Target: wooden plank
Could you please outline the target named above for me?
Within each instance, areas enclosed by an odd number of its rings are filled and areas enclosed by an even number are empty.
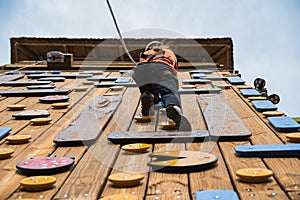
[[[191,194],[192,198],[195,199],[195,193],[201,190],[224,189],[233,190],[233,188],[229,174],[221,153],[218,147],[217,143],[210,142],[208,137],[204,143],[199,144],[191,143],[187,143],[186,146],[187,150],[206,151],[214,154],[218,156],[218,162],[216,167],[206,170],[198,172],[194,172],[189,174],[189,182]],[[197,99],[202,95],[185,95],[181,97],[182,103],[184,113],[192,125],[192,129],[203,130],[207,130],[207,125],[203,117],[203,115],[198,103],[197,104]],[[188,76],[185,74],[181,73],[181,76]]]
[[[110,121],[110,122],[97,142],[93,145],[92,145],[87,154],[85,154],[78,165],[75,170],[67,180],[65,184],[61,187],[59,192],[56,194],[55,199],[64,198],[65,194],[68,194],[68,198],[71,199],[86,198],[86,194],[88,194],[88,197],[92,199],[96,199],[106,183],[106,178],[110,171],[110,167],[112,167],[116,157],[119,152],[119,146],[112,145],[111,143],[107,141],[107,134],[111,131],[122,129],[128,129],[131,121],[131,117],[134,111],[128,110],[128,102],[124,101],[127,99],[131,99],[132,104],[138,103],[132,98],[136,92],[136,89],[127,89],[123,96],[124,100],[122,101],[114,116]],[[122,121],[118,121],[121,116],[123,119]],[[96,169],[92,171],[91,169]]]
[[[277,136],[278,137],[280,138],[282,142],[286,143],[290,143],[287,139],[285,135],[287,134],[280,133],[270,124],[268,119],[260,112],[256,112],[256,111],[252,104],[252,101],[251,101],[246,98],[242,97],[240,93],[238,88],[237,87],[233,87],[233,89],[236,93],[239,97],[240,96],[243,101],[255,112],[257,116],[259,116],[260,119],[264,121],[264,122]]]
[[[129,193],[137,195],[139,199],[143,199],[147,187],[147,183],[149,168],[146,164],[151,161],[149,155],[153,149],[151,144],[150,150],[146,153],[129,153],[121,150],[114,165],[113,164],[113,169],[110,174],[113,174],[121,172],[130,172],[128,173],[135,172],[141,173],[144,175],[144,179],[142,180],[140,185],[134,187],[130,187],[120,188],[114,186],[108,181],[101,195],[102,196],[107,196],[112,194],[125,193]],[[135,121],[132,122],[129,131],[135,131],[140,132],[141,135],[145,131],[155,131],[156,123],[156,119],[154,118],[148,123],[138,123]],[[140,96],[137,88],[135,91],[135,101],[134,99],[135,104],[130,104],[130,110],[136,110],[136,112],[132,113],[133,115],[137,115],[141,112],[141,108],[139,105],[139,98]],[[134,100],[130,100],[130,102]],[[132,115],[131,118],[132,120]]]
[[[58,132],[59,131],[66,126],[79,115],[80,112],[87,106],[86,102],[89,102],[93,98],[95,93],[90,93],[86,96],[82,99],[77,97],[76,99],[79,100],[83,100],[77,104],[70,112],[66,113],[64,120],[60,120],[56,125],[54,131],[53,129],[49,129],[41,136],[36,141],[32,143],[31,147],[35,147],[29,151],[25,150],[25,152],[23,152],[24,156],[29,153],[36,155],[35,153],[37,153],[37,149],[44,147],[44,150],[48,151],[48,153],[46,154],[40,154],[43,155],[48,155],[50,150],[52,153],[55,147],[52,142],[51,138],[54,138]],[[75,148],[58,148],[54,153],[58,155],[78,155],[77,159],[78,158],[80,158],[82,154],[86,151],[85,147],[77,147],[79,148],[73,147]],[[41,192],[40,196],[47,195],[48,195],[47,200],[49,196],[53,195],[57,190],[51,191],[45,191],[45,193]],[[65,172],[67,173],[60,175],[65,178],[61,178],[62,181],[57,183],[63,184],[65,179],[69,172]],[[105,90],[98,90],[99,94],[105,92]],[[33,198],[33,194],[29,193],[26,193],[26,195],[32,196]],[[74,80],[69,83],[74,84]],[[84,96],[84,92],[82,95]],[[80,103],[83,102],[85,103]],[[33,157],[35,156],[30,156]]]
[[[100,125],[96,119],[100,119],[105,117],[109,117],[113,115],[116,109],[119,105],[121,101],[121,96],[117,96],[109,97],[97,96],[94,100],[80,115],[73,123],[72,126],[70,126],[57,136],[54,140],[55,143],[60,146],[69,146],[84,145],[88,146],[94,143],[97,139],[101,133]],[[104,101],[104,105],[99,104]]]
[[[15,113],[20,111],[6,111],[1,113],[2,117],[8,118],[5,124],[3,124],[4,126],[11,127],[12,129],[11,135],[17,134],[30,134],[32,137],[31,142],[32,142],[37,138],[45,131],[51,127],[54,126],[55,122],[59,120],[61,116],[65,113],[67,109],[64,109],[64,111],[60,110],[61,111],[55,110],[51,111],[51,115],[52,121],[49,125],[43,126],[31,126],[29,121],[27,120],[18,120],[18,123],[16,123],[17,120],[12,119],[11,114]],[[36,97],[31,97],[23,100],[21,103],[26,105],[28,107],[34,109],[46,109],[46,110],[50,108],[50,104],[42,104],[38,103],[37,104],[38,100]],[[26,147],[30,145],[31,144],[25,144],[21,147],[18,145],[10,145],[4,144],[1,146],[9,148],[13,147],[15,150],[15,155],[23,151]],[[1,162],[0,166],[4,166],[10,160],[6,160],[2,162]],[[74,101],[74,105],[78,102]]]
[[[233,178],[234,182],[239,194],[242,199],[251,199],[250,194],[255,195],[261,198],[268,198],[272,193],[276,193],[277,198],[282,199],[287,199],[285,192],[280,188],[284,185],[288,185],[297,183],[297,181],[291,177],[288,178],[286,177],[289,173],[297,171],[297,170],[293,165],[299,166],[299,159],[286,158],[280,159],[282,158],[271,159],[271,158],[260,160],[260,158],[244,158],[237,158],[234,153],[233,146],[237,145],[248,144],[246,143],[219,143],[220,146],[223,152],[227,152],[223,154],[227,163],[227,165]],[[243,121],[252,133],[251,141],[255,144],[280,143],[280,140],[266,127],[262,121],[260,121],[247,105],[236,95],[234,91],[230,90],[226,90],[226,101],[234,110],[237,114]],[[243,183],[237,180],[235,173],[236,169],[245,168],[246,167],[257,167],[268,168],[272,170],[276,179],[272,178],[272,182],[268,182],[261,185],[261,187],[256,187],[252,184]],[[287,164],[286,165],[287,161],[294,163],[295,164]],[[251,193],[247,192],[247,188],[251,190]],[[236,163],[233,165],[230,163]],[[286,178],[281,178],[285,176]]]
[[[74,148],[65,149],[65,154],[61,153],[59,153],[56,150],[54,153],[54,146],[52,141],[51,138],[56,137],[52,135],[55,134],[57,129],[58,126],[59,128],[59,124],[56,125],[56,126],[49,129],[39,138],[31,144],[30,148],[25,149],[22,153],[13,160],[21,160],[25,158],[40,156],[46,156],[53,153],[57,155],[58,156],[72,156],[76,155],[75,162],[77,162],[76,158],[77,159],[79,159],[81,154],[85,151],[85,147],[78,148],[74,147]],[[16,193],[15,192],[15,197],[17,196],[36,197],[35,194],[21,190]],[[61,184],[64,182],[63,179],[58,178],[58,176],[62,176],[67,174],[70,172],[66,172],[61,175],[54,175],[56,176],[58,180],[57,185],[60,183]],[[47,194],[52,191],[53,193],[53,190],[49,191],[44,191],[46,192],[38,195],[39,196],[43,196]],[[12,177],[11,181],[13,182],[17,182],[20,180],[15,177]],[[6,168],[14,169],[13,168],[13,163],[17,163],[12,161],[12,166],[6,166]],[[83,151],[75,150],[79,149]],[[71,117],[73,114],[72,112]],[[56,190],[58,189],[57,187]]]
[[[48,77],[62,77],[68,79],[84,79],[90,77],[94,76],[92,75],[94,74],[84,74],[76,73],[73,73],[69,74],[35,74],[27,75],[28,78],[31,79],[50,78]]]
[[[223,142],[218,144],[219,146],[226,165],[228,169],[233,185],[236,191],[238,192],[241,199],[252,199],[256,197],[260,199],[269,199],[273,191],[278,199],[287,199],[287,197],[280,187],[277,181],[273,177],[271,182],[263,183],[258,188],[256,184],[246,183],[240,182],[235,174],[236,170],[243,168],[256,167],[268,168],[262,159],[258,158],[241,158],[236,156],[234,150],[234,146],[238,145],[249,144],[249,142]],[[235,95],[232,89],[227,89],[222,92],[224,96],[224,100],[233,110],[237,115],[244,123],[248,127],[249,131],[253,133],[251,139],[257,135],[259,135],[263,132],[258,124],[252,123],[255,118],[255,114],[250,111],[249,109],[240,98],[239,96]],[[219,82],[215,82],[215,84],[225,84],[221,81]],[[235,127],[234,122],[231,127]],[[264,137],[269,137],[268,135]]]
[[[2,81],[1,86],[13,86],[17,87],[15,86],[20,87],[24,86],[37,85],[44,85],[49,84],[52,82],[50,81],[27,81],[29,82],[21,81],[9,81],[7,82],[3,82]]]
[[[74,115],[74,114],[78,112],[71,113],[66,116],[65,121],[60,121],[54,126],[48,127],[47,128],[40,137],[30,143],[30,147],[26,148],[24,146],[23,151],[18,145],[18,150],[22,150],[22,154],[15,154],[17,155],[12,157],[14,158],[8,160],[8,162],[6,162],[4,167],[0,167],[2,168],[0,169],[11,170],[15,171],[15,165],[18,161],[32,157],[39,156],[45,156],[50,154],[53,152],[54,148],[51,138],[59,130],[62,125],[63,124],[69,120],[71,120]],[[8,195],[12,192],[19,186],[18,181],[22,178],[14,176],[10,178],[10,182],[14,183],[14,187],[5,188],[1,188],[1,193]],[[36,133],[31,130],[30,133],[33,133],[38,134],[39,131],[41,135],[41,128],[41,127],[37,128],[39,127],[34,125],[34,129],[36,129]],[[33,101],[32,105],[46,106],[50,107],[50,105],[48,104],[39,104],[33,103],[36,101]],[[64,114],[65,110],[64,112],[55,110],[54,112]],[[23,131],[28,133],[28,129],[27,131],[26,128],[21,131]],[[29,126],[28,125],[29,130],[33,127]],[[4,162],[1,162],[1,165],[4,164]],[[45,128],[47,127],[43,127],[42,130]],[[10,184],[11,183],[7,184],[9,186]]]
[[[207,131],[199,131],[195,130],[197,131],[185,132],[173,132],[165,131],[161,132],[151,131],[146,131],[141,134],[140,131],[127,131],[113,132],[108,135],[108,138],[112,143],[117,144],[141,143],[167,143],[171,142],[176,143],[197,142],[202,142],[206,139],[204,138],[209,136],[209,135]]]
[[[260,199],[266,199],[270,198],[270,197],[273,192],[276,193],[276,197],[279,199],[288,199],[284,191],[280,187],[277,181],[272,177],[269,182],[253,184],[254,183],[247,183],[239,181],[239,180],[235,173],[239,169],[252,167],[259,168],[268,168],[260,158],[240,158],[235,155],[233,148],[237,145],[250,144],[247,142],[229,142],[227,143],[221,143],[219,144],[222,151],[227,166],[232,178],[232,181],[241,199],[253,199],[254,196]]]
[[[9,90],[11,91],[4,90],[0,90],[0,95],[8,97],[23,97],[38,96],[55,95],[65,95],[70,93],[72,91],[69,89],[38,89],[34,90]]]
[[[75,162],[71,169],[65,172],[53,175],[57,180],[55,184],[56,187],[53,187],[52,189],[39,192],[30,192],[26,191],[21,188],[18,189],[14,194],[10,196],[11,199],[26,198],[35,198],[52,199],[53,194],[55,194],[58,190],[62,184],[64,184],[66,176],[67,178],[76,165],[78,161],[76,158],[80,158],[86,151],[86,147],[82,146],[78,147],[75,147],[67,149],[63,149],[59,148],[54,152],[53,152],[56,156],[60,157],[63,156],[69,157],[75,155],[76,155]],[[13,179],[18,179],[14,177],[13,177]]]
[[[177,174],[179,173],[171,173],[155,172],[151,172],[149,176],[148,186],[147,191],[146,198],[147,200],[158,199],[174,199],[178,198],[185,199],[190,199],[188,183],[188,175],[185,173]],[[185,145],[183,144],[174,143],[171,143],[167,144],[155,144],[154,148],[154,152],[164,151],[179,150],[185,150]]]
[[[12,81],[20,79],[21,79],[25,76],[22,74],[18,74],[16,75],[6,75],[0,76],[0,83],[7,82],[8,81]]]
[[[251,133],[241,120],[231,108],[232,107],[228,106],[225,100],[224,95],[220,94],[210,94],[208,95],[200,95],[197,99],[198,102],[206,122],[208,128],[211,135],[215,136],[219,136],[219,138],[215,138],[216,140],[223,141],[222,138],[228,135],[232,138],[232,142],[236,137],[236,140],[247,140],[251,135]],[[236,125],[232,126],[233,122]]]
[[[189,185],[188,176],[185,172],[180,174],[175,173],[151,172],[149,175],[149,179],[147,189],[146,198],[144,198],[148,200],[161,199],[175,199],[179,198],[184,199],[190,199],[191,197],[189,193]],[[154,152],[164,151],[179,150],[186,150],[185,144],[173,143],[166,144],[154,144]],[[179,86],[181,86],[181,81],[188,77],[183,74],[179,72],[178,76],[179,82]],[[164,121],[166,118],[165,113],[160,112],[158,118],[158,122]],[[191,116],[186,115],[191,122],[193,122]],[[181,99],[191,97],[188,94],[185,98],[181,96]],[[196,128],[195,125],[199,123],[195,123],[192,128]],[[162,131],[158,126],[157,131]],[[185,112],[185,110],[182,111]],[[174,131],[169,131],[172,132]]]

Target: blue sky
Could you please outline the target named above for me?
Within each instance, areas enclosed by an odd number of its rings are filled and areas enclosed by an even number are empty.
[[[235,68],[239,70],[245,80],[251,85],[256,77],[266,78],[269,93],[278,93],[281,97],[280,110],[291,116],[300,116],[300,92],[298,85],[300,70],[300,42],[299,38],[300,32],[300,1],[296,0],[216,0],[174,0],[170,1],[156,0],[151,1],[143,0],[110,0],[118,21],[121,31],[128,32],[145,28],[157,28],[171,30],[187,37],[203,38],[232,37],[234,44],[234,54]],[[22,36],[39,37],[102,38],[118,36],[113,24],[105,0],[25,0],[0,0],[0,65],[10,63],[10,55],[9,38]],[[154,33],[152,37],[157,37]]]

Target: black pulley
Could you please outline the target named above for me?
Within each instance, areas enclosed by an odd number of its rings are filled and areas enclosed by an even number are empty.
[[[280,97],[276,94],[270,94],[272,95],[268,96],[268,100],[269,100],[274,104],[278,104],[280,101]]]
[[[255,89],[260,90],[261,90],[265,87],[266,83],[266,81],[264,79],[260,78],[256,78],[254,81],[254,85]]]

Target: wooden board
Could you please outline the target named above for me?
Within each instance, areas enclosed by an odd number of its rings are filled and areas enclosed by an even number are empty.
[[[94,76],[92,75],[94,74],[77,74],[73,73],[75,74],[34,74],[28,75],[26,76],[30,79],[36,79],[52,77],[62,77],[68,79],[84,79],[90,77]]]
[[[248,129],[243,122],[230,106],[226,103],[225,98],[222,94],[209,94],[205,95],[198,96],[198,102],[202,111],[204,117],[209,131],[213,135],[220,136],[220,139],[229,135],[233,137],[234,134],[238,138],[247,140],[247,138],[251,136],[251,132]],[[234,124],[234,126],[231,125]]]
[[[191,77],[194,79],[198,79],[207,77],[206,76],[206,74],[202,73],[193,73],[192,75],[191,73]]]
[[[90,81],[94,81],[101,82],[110,81],[114,81],[116,83],[129,83],[132,79],[131,77],[127,76],[123,76],[121,77],[90,77],[85,80]]]
[[[133,78],[126,76],[122,76],[124,77],[93,77],[87,78],[87,81],[94,81],[101,82],[110,81],[114,81],[116,83],[129,83],[132,79]]]
[[[35,90],[0,90],[0,94],[1,96],[12,97],[30,97],[37,96],[35,97],[50,95],[65,95],[70,93],[71,91],[71,89],[37,89]]]
[[[195,89],[179,89],[178,92],[180,94],[206,94],[219,93],[223,90],[219,88],[197,88]]]
[[[48,84],[46,85],[30,85],[25,88],[29,89],[54,89],[56,87],[55,84]]]
[[[299,157],[300,153],[300,144],[267,144],[265,145],[243,145],[235,146],[235,151],[238,156],[245,157]]]
[[[182,83],[183,84],[206,84],[211,83],[211,80],[203,79],[185,79],[187,80],[183,80]]]
[[[26,82],[22,81],[23,82],[19,81],[10,81],[8,82],[3,82],[2,81],[1,86],[24,86],[39,85],[44,85],[49,84],[52,82],[50,81],[30,81]]]
[[[204,138],[209,136],[208,132],[207,131],[203,131],[181,132],[165,132],[145,131],[141,132],[137,131],[133,131],[129,132],[124,131],[122,132],[113,132],[108,135],[108,141],[109,139],[112,143],[119,144],[141,143],[170,143],[170,142],[174,143],[197,142],[201,142],[205,139]]]
[[[56,74],[60,74],[61,71],[57,70],[53,70],[55,71],[28,71],[24,72],[25,75],[40,74],[47,73]]]
[[[198,73],[202,74],[200,73],[209,74],[213,73],[213,71],[211,70],[192,70],[188,72],[191,74],[200,74]]]
[[[114,166],[115,161],[119,154],[120,149],[118,145],[114,145],[107,141],[107,134],[112,131],[127,130],[131,123],[131,116],[134,116],[135,109],[127,109],[133,105],[137,105],[139,101],[139,96],[137,95],[138,89],[136,88],[130,88],[123,94],[123,99],[130,99],[130,101],[122,101],[116,112],[113,116],[112,120],[104,119],[101,124],[105,124],[107,120],[109,122],[100,137],[94,145],[92,145],[79,162],[68,178],[56,194],[54,199],[64,199],[67,191],[69,199],[85,199],[87,193],[89,199],[98,199],[100,195],[103,196],[120,193],[120,189],[112,186],[104,179],[110,174],[112,169],[111,166]],[[121,190],[130,193],[134,192],[139,195],[144,194],[145,190],[141,190],[139,186],[131,188],[122,188]],[[131,169],[135,165],[126,165]],[[103,187],[107,184],[108,191]],[[131,160],[133,156],[126,156]],[[140,162],[146,166],[147,162]],[[123,165],[127,162],[121,161]],[[86,187],[87,184],[93,187]],[[124,120],[116,120],[121,118]],[[95,169],[97,170],[90,170]]]
[[[5,82],[14,81],[22,78],[25,76],[22,74],[18,74],[16,75],[6,75],[0,76],[0,83]]]
[[[98,96],[80,115],[68,128],[64,130],[54,139],[54,143],[60,146],[68,146],[85,145],[89,145],[93,144],[100,135],[102,131],[98,121],[99,118],[103,118],[107,115],[112,115],[117,107],[118,107],[121,101],[121,96],[108,97]]]
[[[62,77],[42,77],[44,78],[39,78],[38,81],[44,81],[59,82],[64,82],[66,78]]]
[[[117,83],[129,83],[132,79],[133,78],[126,76],[122,76],[124,77],[120,77],[114,82]]]
[[[232,180],[236,189],[238,192],[241,199],[246,199],[253,198],[248,195],[252,194],[261,199],[270,199],[270,192],[275,192],[278,199],[288,199],[286,192],[288,187],[299,182],[299,178],[296,176],[289,176],[297,171],[298,174],[299,170],[299,158],[267,158],[261,159],[257,157],[238,157],[235,155],[234,146],[239,145],[251,144],[249,143],[241,142],[243,143],[219,143],[219,145],[222,149],[224,158],[225,158],[228,169],[233,178]],[[252,133],[251,142],[253,144],[279,144],[283,142],[278,137],[259,117],[250,103],[242,100],[239,90],[234,87],[233,90],[225,90],[225,96],[228,104],[230,105]],[[268,168],[274,172],[276,179],[273,179],[272,182],[268,182],[261,184],[257,188],[257,184],[246,184],[236,180],[236,176],[235,174],[238,169],[244,168],[248,168],[251,167]]]
[[[98,75],[102,75],[103,73],[103,71],[99,70],[100,71],[94,70],[87,70],[85,71],[79,71],[79,74],[89,74]]]
[[[240,133],[241,132],[236,133],[216,134],[213,133],[209,134],[208,131],[197,131],[187,132],[153,132],[149,131],[143,132],[125,132],[127,131],[121,132],[113,132],[108,135],[108,139],[113,143],[118,144],[141,143],[184,143],[203,142],[205,139],[210,138],[210,140],[229,141],[234,141],[247,140],[252,134],[248,132]]]
[[[120,77],[89,77],[85,79],[88,81],[95,81],[99,82],[110,81],[115,81]]]
[[[97,83],[99,84],[95,84],[93,85],[97,88],[108,88],[116,86],[132,87],[137,87],[137,84],[135,83]]]

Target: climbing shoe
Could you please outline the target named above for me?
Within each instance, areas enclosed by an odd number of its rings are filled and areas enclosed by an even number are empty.
[[[190,124],[186,117],[184,117],[181,113],[181,109],[177,106],[169,105],[166,109],[166,113],[168,118],[172,119],[176,125],[176,129],[179,131],[192,131],[192,129]]]
[[[154,114],[153,103],[154,105],[153,101],[154,103],[154,97],[152,93],[151,95],[151,93],[147,91],[143,93],[141,99],[142,115],[145,116],[153,115]]]

